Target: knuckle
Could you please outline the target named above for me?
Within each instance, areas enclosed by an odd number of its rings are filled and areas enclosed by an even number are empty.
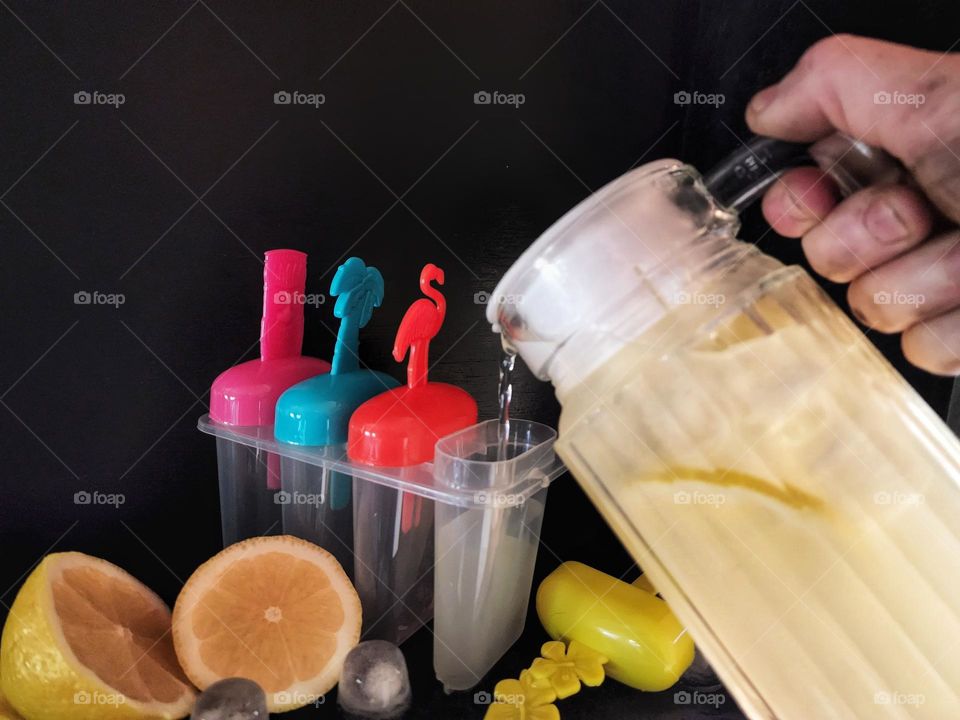
[[[876,238],[878,231],[876,224],[878,219],[894,218],[903,224],[903,231],[896,243],[911,245],[927,236],[931,230],[932,218],[923,198],[914,190],[904,185],[889,185],[869,187],[870,202],[866,207],[865,213],[862,219],[865,228],[871,237]],[[878,214],[870,215],[871,210]]]
[[[809,71],[815,71],[835,68],[838,62],[842,62],[852,56],[851,45],[857,43],[857,38],[847,34],[833,34],[821,39],[809,47],[801,57],[799,65]]]
[[[918,100],[917,109],[926,110],[939,107],[945,104],[951,104],[955,99],[955,95],[958,85],[957,80],[951,75],[946,74],[943,70],[936,70],[925,77],[909,80],[905,89],[907,93],[915,96]]]

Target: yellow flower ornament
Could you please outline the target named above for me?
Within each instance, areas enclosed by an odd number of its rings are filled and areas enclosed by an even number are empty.
[[[574,640],[570,642],[568,650],[562,641],[551,641],[544,644],[541,649],[542,657],[536,659],[530,669],[531,674],[537,679],[547,680],[556,692],[557,698],[562,699],[577,693],[581,688],[581,682],[588,686],[598,686],[603,682],[605,675],[603,665],[609,661],[605,656]]]
[[[559,711],[553,703],[557,696],[549,681],[538,679],[528,670],[522,670],[519,679],[505,679],[497,683],[494,692],[494,701],[489,707],[485,715],[485,720],[559,720],[560,716]]]
[[[544,644],[541,649],[542,657],[536,659],[530,669],[521,671],[519,679],[505,679],[496,684],[494,694],[494,701],[487,709],[484,720],[559,720],[561,714],[553,701],[571,696],[581,689],[581,683],[588,686],[599,686],[605,678],[604,664],[609,661],[605,656],[576,641],[571,641],[569,648],[562,641],[551,641]]]

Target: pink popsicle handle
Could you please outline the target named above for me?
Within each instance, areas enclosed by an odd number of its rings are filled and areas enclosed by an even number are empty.
[[[261,360],[270,360],[300,356],[304,331],[304,296],[306,276],[306,254],[295,250],[282,249],[267,251],[264,269],[264,301],[260,343]]]
[[[272,452],[267,455],[267,488],[270,490],[281,490],[281,464],[280,457]]]

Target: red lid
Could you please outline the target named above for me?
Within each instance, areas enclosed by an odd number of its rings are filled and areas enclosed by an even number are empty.
[[[441,327],[445,314],[446,304],[443,295],[430,282],[444,283],[444,271],[429,263],[420,275],[420,289],[426,297],[415,301],[407,311],[399,327],[393,351],[394,358],[400,363],[408,352],[407,385],[378,395],[362,404],[350,418],[347,456],[352,460],[378,466],[402,466],[418,464],[433,460],[435,444],[440,438],[477,422],[477,405],[473,398],[461,388],[442,383],[432,383],[427,380],[429,343]]]

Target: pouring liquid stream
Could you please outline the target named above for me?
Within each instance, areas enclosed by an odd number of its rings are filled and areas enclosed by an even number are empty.
[[[504,341],[502,345],[503,349],[499,363],[499,384],[498,388],[499,420],[498,430],[499,434],[499,440],[497,448],[497,461],[503,461],[509,459],[510,424],[510,406],[512,395],[512,377],[515,366],[517,354],[514,348]]]

